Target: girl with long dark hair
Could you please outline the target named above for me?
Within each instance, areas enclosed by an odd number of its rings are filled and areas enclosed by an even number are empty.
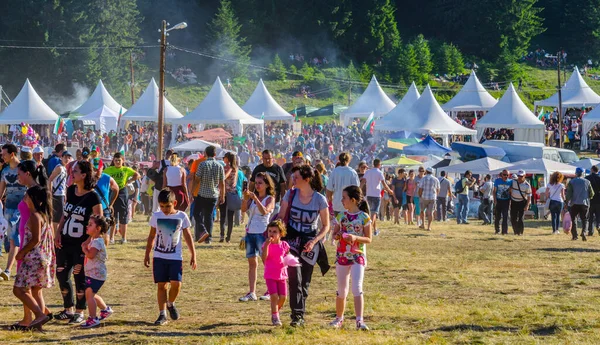
[[[237,189],[238,169],[236,155],[228,151],[224,156],[223,160],[225,164],[224,170],[225,176],[225,185],[226,199],[223,204],[219,205],[220,219],[220,242],[230,242],[234,221],[234,210],[229,210],[227,206],[229,202],[228,198],[232,197],[232,193],[238,193]],[[225,238],[225,222],[227,222],[227,235]]]

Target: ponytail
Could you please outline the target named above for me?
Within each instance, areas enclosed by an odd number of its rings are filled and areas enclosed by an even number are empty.
[[[36,171],[37,179],[38,184],[43,187],[47,187],[48,183],[48,178],[45,167],[43,165],[39,165],[35,171]]]
[[[369,215],[370,215],[370,210],[367,202],[364,198],[359,201],[358,206],[359,210]]]

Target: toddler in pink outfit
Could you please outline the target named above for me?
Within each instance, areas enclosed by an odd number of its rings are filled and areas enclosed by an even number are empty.
[[[289,252],[290,248],[287,242],[281,241],[281,238],[286,235],[286,230],[285,226],[279,219],[270,223],[267,227],[268,237],[263,246],[261,257],[264,264],[264,276],[271,302],[272,322],[273,326],[282,326],[279,316],[279,311],[282,307],[286,299],[287,293],[287,287],[286,282],[288,278],[287,267],[284,262],[284,258]]]

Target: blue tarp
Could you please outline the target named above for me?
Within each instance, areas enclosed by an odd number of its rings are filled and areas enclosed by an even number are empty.
[[[441,145],[436,142],[431,136],[428,136],[420,142],[403,148],[403,153],[406,155],[428,155],[430,154],[435,155],[442,156],[447,153],[452,151],[452,150]]]
[[[465,142],[455,142],[451,144],[451,148],[455,151],[458,152],[463,161],[465,162],[487,157],[493,158],[498,160],[502,160],[506,153],[503,149],[498,147],[487,145],[475,143]]]

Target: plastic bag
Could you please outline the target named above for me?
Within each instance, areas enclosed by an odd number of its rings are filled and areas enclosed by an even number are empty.
[[[283,259],[284,263],[285,266],[292,267],[296,267],[301,266],[300,262],[298,258],[291,254],[287,254]]]
[[[563,216],[563,229],[566,234],[569,234],[571,230],[572,224],[572,222],[571,217],[569,212],[565,212]]]

